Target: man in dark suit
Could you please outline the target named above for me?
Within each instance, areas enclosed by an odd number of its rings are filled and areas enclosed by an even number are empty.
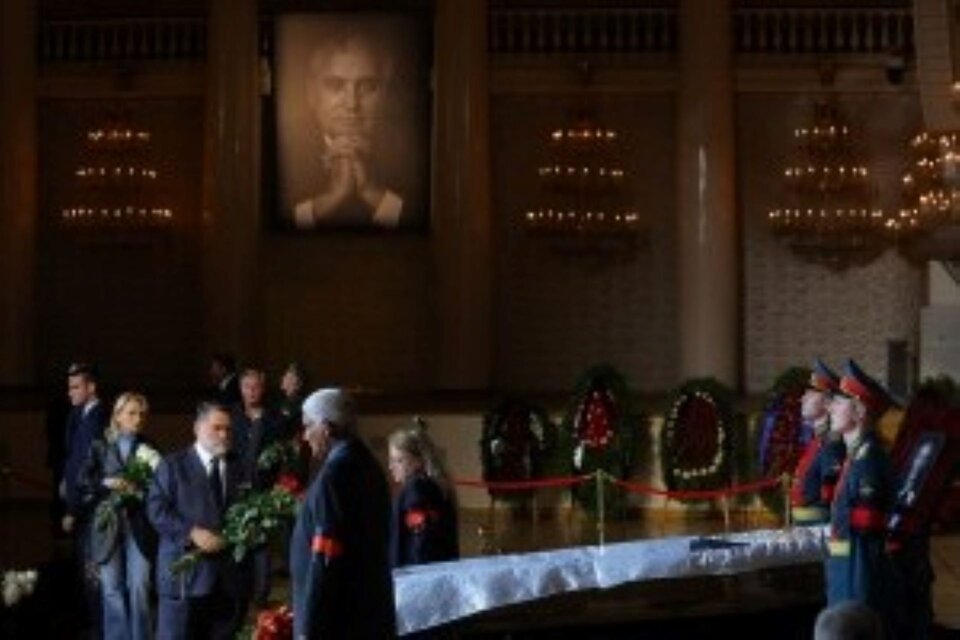
[[[258,490],[270,488],[275,479],[274,474],[258,469],[258,460],[261,453],[274,442],[280,439],[283,426],[281,414],[265,403],[266,389],[266,378],[263,370],[247,367],[240,376],[241,402],[232,407],[231,420],[233,431],[233,450],[243,470],[246,481]],[[258,606],[265,606],[270,592],[270,561],[269,548],[257,548],[252,554],[254,590],[253,597]]]
[[[208,372],[213,386],[208,397],[227,407],[230,407],[240,402],[241,397],[235,359],[232,355],[224,353],[217,353],[211,359]]]
[[[64,464],[58,491],[64,506],[64,514],[61,520],[62,530],[74,538],[74,560],[76,564],[78,584],[82,585],[83,602],[85,606],[84,616],[94,635],[98,635],[101,613],[101,598],[96,566],[90,561],[90,548],[91,528],[90,515],[84,507],[80,485],[80,474],[93,442],[102,436],[109,418],[107,409],[98,397],[96,368],[91,364],[75,363],[67,370],[68,394],[71,407],[67,419],[64,441]]]
[[[196,440],[193,445],[166,457],[159,465],[147,499],[148,516],[159,535],[156,579],[159,598],[158,639],[232,639],[242,626],[249,599],[249,569],[246,563],[237,565],[224,551],[225,542],[220,532],[226,510],[238,497],[244,483],[242,466],[228,456],[231,440],[230,414],[227,408],[217,403],[202,403],[198,408],[194,426]],[[184,554],[193,550],[201,551],[201,559],[196,566],[179,575],[172,574],[171,565]]]
[[[294,610],[294,635],[295,639],[346,638],[368,639],[396,637],[395,612],[392,577],[388,557],[390,505],[389,491],[383,471],[369,450],[355,435],[356,416],[352,399],[340,389],[324,389],[311,394],[303,404],[304,437],[316,459],[324,463],[311,485],[300,509],[291,542],[290,563]]]
[[[232,450],[243,467],[249,482],[258,489],[268,488],[273,482],[274,478],[258,470],[257,462],[260,455],[268,446],[281,439],[284,426],[282,415],[266,402],[266,377],[263,371],[255,368],[246,368],[240,376],[241,401],[231,408],[232,440]]]
[[[82,511],[79,483],[80,471],[88,455],[92,442],[101,437],[108,420],[108,411],[98,397],[96,370],[92,365],[79,363],[71,365],[68,371],[68,395],[71,406],[66,425],[65,440],[65,458],[59,493],[65,504],[66,513],[62,521],[63,529],[68,532],[77,532],[84,523],[77,520]]]

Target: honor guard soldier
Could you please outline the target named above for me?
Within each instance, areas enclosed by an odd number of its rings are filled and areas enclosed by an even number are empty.
[[[829,408],[831,394],[838,390],[839,378],[818,358],[811,373],[809,383],[801,402],[801,415],[804,422],[812,431],[814,436],[807,445],[797,465],[790,497],[792,518],[795,523],[805,525],[828,523],[830,516],[830,507],[846,452],[842,436],[830,431]]]
[[[851,600],[864,603],[883,615],[888,615],[895,575],[885,551],[887,520],[893,499],[893,480],[888,455],[880,445],[873,428],[874,422],[888,407],[889,400],[884,388],[863,372],[851,359],[848,363],[830,407],[831,430],[840,434],[846,444],[847,454],[838,483],[831,511],[829,555],[826,565],[827,602],[830,606]]]

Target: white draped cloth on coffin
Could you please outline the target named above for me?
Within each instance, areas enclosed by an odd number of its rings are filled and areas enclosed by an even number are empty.
[[[581,590],[609,588],[628,583],[648,580],[743,573],[775,567],[820,562],[826,558],[826,529],[821,526],[771,530],[758,530],[704,538],[693,536],[676,537],[521,554],[489,556],[402,568],[394,571],[398,632],[403,634],[430,628],[488,610]],[[727,542],[734,546],[691,551],[691,542],[700,540]]]

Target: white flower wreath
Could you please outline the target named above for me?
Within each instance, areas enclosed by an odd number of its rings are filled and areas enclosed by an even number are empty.
[[[676,465],[671,468],[671,472],[676,476],[685,480],[693,480],[707,477],[718,473],[726,462],[726,426],[723,415],[712,395],[703,391],[695,391],[683,394],[673,403],[668,413],[664,429],[667,441],[673,441],[678,425],[680,409],[692,399],[698,399],[707,403],[713,408],[716,419],[715,426],[717,433],[717,442],[716,451],[711,461],[705,465],[691,468],[683,467]],[[673,463],[681,462],[674,458]]]

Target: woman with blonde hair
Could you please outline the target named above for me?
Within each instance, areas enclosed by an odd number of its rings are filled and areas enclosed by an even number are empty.
[[[127,391],[119,396],[114,405],[110,422],[101,439],[93,441],[80,475],[80,489],[84,511],[92,520],[91,559],[99,565],[103,607],[103,637],[108,640],[119,639],[141,640],[152,638],[152,616],[150,602],[151,559],[156,555],[156,534],[146,518],[144,498],[148,483],[160,460],[160,454],[142,435],[149,407],[145,396]]]
[[[395,431],[389,438],[389,469],[393,480],[400,487],[394,503],[391,531],[391,563],[396,567],[452,560],[459,558],[456,499],[449,478],[437,453],[433,442],[426,432],[426,424],[418,418],[416,427]]]

